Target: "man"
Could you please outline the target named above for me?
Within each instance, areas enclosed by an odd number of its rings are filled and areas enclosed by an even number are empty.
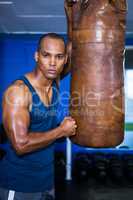
[[[6,155],[0,164],[0,200],[46,200],[53,196],[54,179],[53,172],[54,172],[53,165],[54,160],[53,156],[54,146],[54,141],[59,138],[75,135],[76,127],[75,120],[70,117],[66,117],[60,125],[61,126],[56,127],[56,113],[58,102],[58,88],[57,83],[60,76],[64,76],[63,68],[67,61],[67,53],[63,39],[58,35],[54,33],[50,33],[41,37],[38,45],[38,49],[35,53],[36,68],[33,71],[21,77],[12,84],[5,92],[3,100],[3,122],[9,141]]]

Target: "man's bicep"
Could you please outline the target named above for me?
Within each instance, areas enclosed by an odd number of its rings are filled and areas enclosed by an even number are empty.
[[[24,101],[24,97],[21,95],[16,94],[10,101],[7,101],[6,96],[6,95],[4,96],[3,103],[3,122],[8,138],[11,140],[12,144],[15,144],[25,140],[28,132],[29,122],[30,121],[28,107],[27,109],[27,105],[22,104],[22,98]]]

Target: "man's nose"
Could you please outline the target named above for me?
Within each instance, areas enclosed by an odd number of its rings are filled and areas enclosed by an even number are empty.
[[[56,59],[53,55],[53,57],[51,57],[50,61],[50,65],[55,66],[56,64]]]

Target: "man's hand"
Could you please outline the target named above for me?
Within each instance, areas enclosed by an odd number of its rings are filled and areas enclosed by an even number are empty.
[[[64,135],[61,135],[67,137],[72,136],[76,134],[76,130],[77,126],[75,120],[71,117],[65,117],[63,121],[60,126],[62,130],[62,134]]]

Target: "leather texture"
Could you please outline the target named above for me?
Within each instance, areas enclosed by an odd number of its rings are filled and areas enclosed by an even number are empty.
[[[68,25],[68,34],[69,38],[72,42],[72,50],[71,59],[72,69],[71,90],[70,111],[71,115],[76,121],[78,126],[76,135],[70,138],[75,143],[83,146],[92,147],[114,147],[120,144],[124,138],[124,69],[123,65],[124,57],[125,35],[127,6],[126,5],[126,0],[81,0],[77,1],[71,0],[66,0],[65,7]]]

